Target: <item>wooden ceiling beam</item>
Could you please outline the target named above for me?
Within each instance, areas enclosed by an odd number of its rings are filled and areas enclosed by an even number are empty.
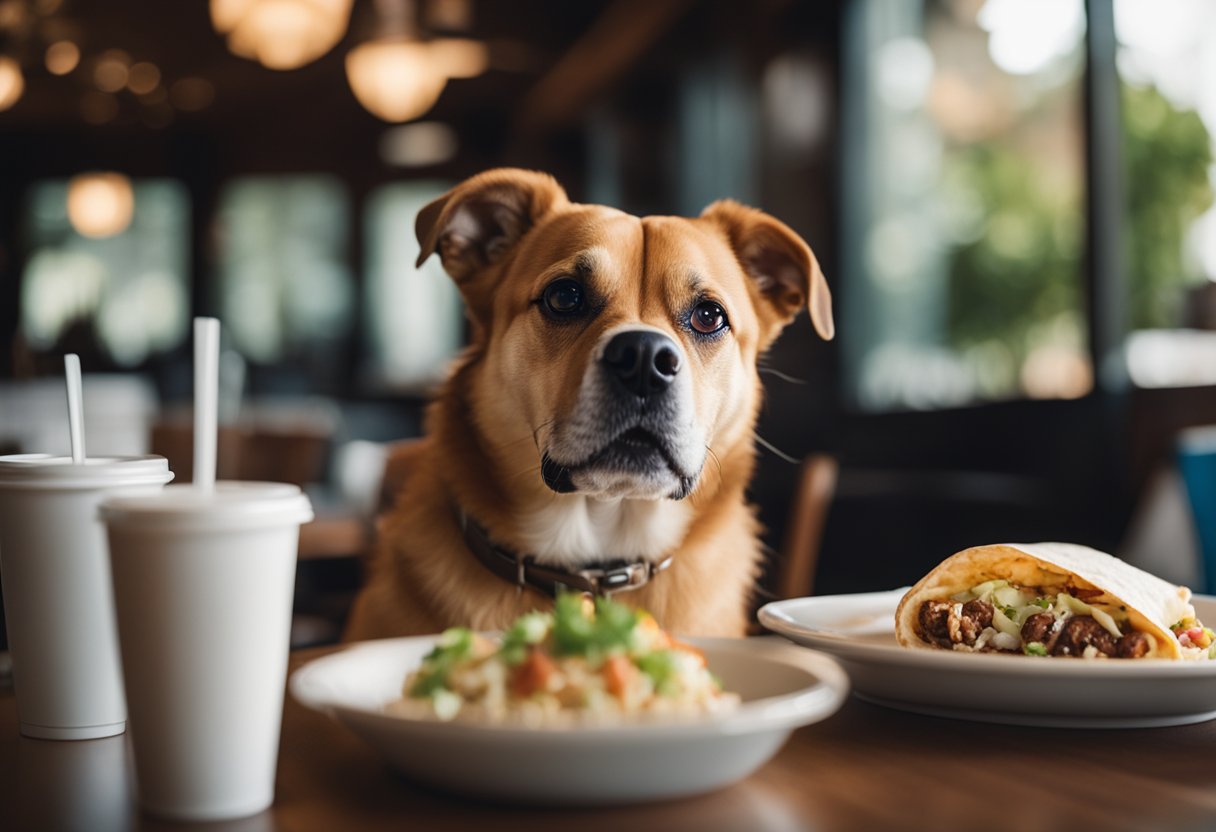
[[[624,75],[646,51],[659,41],[693,4],[694,0],[616,0],[533,87],[522,103],[516,125],[518,134],[525,137],[539,135],[574,123],[595,99]]]

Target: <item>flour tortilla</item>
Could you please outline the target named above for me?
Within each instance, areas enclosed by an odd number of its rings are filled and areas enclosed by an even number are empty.
[[[1069,584],[1076,588],[1101,590],[1104,594],[1089,600],[1095,603],[1125,606],[1131,628],[1154,635],[1156,646],[1148,657],[1178,659],[1183,658],[1179,643],[1169,627],[1183,618],[1194,616],[1189,589],[1171,584],[1105,553],[1080,545],[1061,543],[997,544],[970,548],[947,558],[911,588],[901,601],[896,612],[896,637],[902,646],[939,649],[920,638],[917,632],[918,612],[925,601],[947,600],[953,595],[989,580],[1003,579],[1018,587],[1045,587]]]

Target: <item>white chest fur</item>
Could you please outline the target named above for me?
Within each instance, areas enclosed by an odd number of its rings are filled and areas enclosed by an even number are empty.
[[[535,554],[540,562],[558,566],[575,567],[588,563],[621,558],[629,560],[644,559],[656,561],[677,545],[684,536],[691,516],[691,508],[687,503],[668,500],[603,500],[575,494],[557,496],[545,506],[524,513],[520,527],[526,551]]]

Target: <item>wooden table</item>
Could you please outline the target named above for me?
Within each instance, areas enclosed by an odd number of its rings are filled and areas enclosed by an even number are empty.
[[[205,832],[369,832],[373,830],[486,830],[672,832],[835,830],[1087,830],[1196,830],[1216,828],[1216,723],[1156,730],[1082,731],[1013,728],[914,716],[851,700],[831,719],[798,731],[774,760],[743,783],[707,796],[644,806],[585,810],[506,806],[431,792],[394,775],[361,741],[334,722],[287,699],[274,808],[253,818],[222,824],[173,824],[141,818],[133,805],[130,751],[124,737],[77,743],[32,740],[18,736],[15,701],[10,690],[0,694],[0,829],[9,832],[72,830],[199,830]],[[293,654],[293,668],[331,648]]]

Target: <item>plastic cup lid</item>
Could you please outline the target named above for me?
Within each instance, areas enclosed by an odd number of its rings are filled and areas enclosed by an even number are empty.
[[[0,455],[0,488],[19,489],[88,489],[127,486],[165,484],[174,478],[165,458],[158,455],[94,457],[89,458],[82,464],[74,464],[70,456],[57,456],[45,454]]]
[[[158,530],[181,529],[224,529],[301,524],[313,520],[312,504],[297,486],[283,483],[232,481],[216,482],[214,491],[205,493],[191,485],[179,484],[148,494],[110,497],[101,503],[100,512],[103,522],[128,528],[135,526]]]

